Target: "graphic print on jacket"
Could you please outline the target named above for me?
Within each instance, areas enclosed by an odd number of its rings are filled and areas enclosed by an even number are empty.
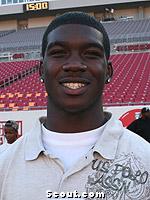
[[[86,191],[87,193],[92,192],[96,193],[97,192],[101,192],[105,193],[105,199],[110,200],[150,200],[150,179],[148,171],[146,171],[140,160],[140,158],[138,158],[132,153],[130,154],[122,154],[118,156],[115,160],[116,161],[109,161],[97,159],[93,160],[92,165],[92,167],[93,173],[88,176],[88,178],[86,186]]]

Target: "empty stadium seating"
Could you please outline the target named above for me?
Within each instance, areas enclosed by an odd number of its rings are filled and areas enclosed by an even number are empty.
[[[111,35],[124,34],[141,33],[145,33],[149,32],[150,28],[150,19],[140,19],[138,20],[123,20],[122,22],[122,20],[107,22],[104,23],[104,25],[106,29]]]
[[[7,35],[16,31],[17,30],[7,30],[5,31],[0,31],[0,37],[6,36]]]
[[[122,43],[127,42],[125,43],[134,42],[145,42],[150,41],[150,19],[142,19],[138,20],[120,21],[105,22],[102,22],[104,26],[108,33],[110,40],[112,44],[117,43]],[[10,51],[14,51],[14,49],[18,50],[18,51],[22,50],[33,49],[37,49],[41,48],[41,43],[43,34],[46,28],[47,27],[40,27],[38,28],[32,28],[9,32],[9,34],[2,34],[3,37],[0,37],[0,52]]]
[[[145,53],[138,53],[122,54],[112,55],[111,58],[114,68],[114,74],[111,84],[106,85],[104,95],[104,105],[127,105],[137,103],[135,104],[140,104],[146,102],[150,102],[150,65],[149,67],[150,59],[150,51]],[[24,110],[45,108],[46,104],[46,98],[47,94],[43,84],[41,84],[38,72],[29,75],[19,80],[4,88],[0,89],[0,110],[15,110],[22,109]]]
[[[32,74],[17,81],[8,86],[1,90],[2,91],[2,95],[0,95],[0,109],[4,108],[8,110],[10,109],[14,110],[22,109],[34,108],[36,106],[42,107],[46,105],[46,97],[47,95],[44,87],[40,82],[40,81],[38,73],[37,71],[36,73]]]
[[[104,100],[105,104],[118,103],[119,105],[135,103],[139,103],[150,102],[150,71],[150,65],[149,67],[150,59],[150,53],[148,52],[146,53],[140,53],[122,54],[114,55],[111,57],[113,65],[114,65],[114,77],[111,84],[106,86],[104,94]]]
[[[0,37],[0,50],[1,52],[8,51],[8,50],[11,51],[15,49],[18,50],[25,50],[29,49],[40,48],[41,43],[42,39],[42,36],[45,29],[45,27],[40,27],[42,28],[35,28],[19,30],[3,37]]]
[[[150,28],[150,19],[142,19],[140,20],[133,20],[106,22],[102,22],[108,33],[112,46],[112,50],[114,46],[113,54],[110,59],[112,61],[114,69],[114,75],[111,83],[105,86],[104,97],[104,105],[108,106],[117,105],[147,104],[150,100]],[[21,109],[25,110],[34,109],[41,109],[45,108],[47,100],[47,94],[45,90],[44,85],[40,83],[38,72],[39,60],[25,60],[27,61],[4,62],[0,62],[0,110],[17,110]],[[30,51],[38,50],[40,53],[43,33],[46,28],[43,26],[38,28],[34,28],[21,30],[0,31],[0,53],[6,52],[11,53],[11,59],[29,59],[28,57],[24,57],[25,53],[30,55]]]
[[[142,19],[138,20],[131,20],[119,21],[107,22],[103,23],[104,26],[109,35],[109,37],[112,43],[121,43],[128,42],[126,43],[133,42],[137,42],[150,41],[150,19]]]
[[[12,82],[11,80],[17,79],[17,77],[25,75],[23,74],[29,71],[28,70],[33,68],[33,67],[38,65],[39,63],[39,61],[37,60],[30,60],[28,61],[12,62],[0,62],[0,86],[3,85],[5,84],[3,83],[8,83],[9,81]]]
[[[132,44],[122,45],[124,44],[120,45],[114,45],[114,49],[117,51],[145,51],[150,50],[150,43],[139,43],[137,44]]]

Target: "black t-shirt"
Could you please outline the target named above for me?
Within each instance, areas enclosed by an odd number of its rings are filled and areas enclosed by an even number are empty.
[[[127,128],[128,129],[135,133],[139,135],[149,142],[150,142],[150,120],[149,118],[143,119],[144,118],[140,118],[136,120],[131,123]]]

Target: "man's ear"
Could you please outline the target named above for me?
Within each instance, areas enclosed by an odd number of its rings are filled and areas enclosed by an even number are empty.
[[[40,77],[40,81],[43,82],[44,82],[44,71],[43,60],[40,60],[39,73]]]
[[[110,83],[113,75],[113,67],[111,62],[109,61],[108,61],[106,74],[106,78],[105,82],[106,84]]]

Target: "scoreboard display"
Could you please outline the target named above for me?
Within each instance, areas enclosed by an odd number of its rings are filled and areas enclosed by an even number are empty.
[[[37,2],[33,3],[28,3],[23,5],[23,8],[24,12],[32,11],[47,10],[49,9],[49,3],[47,2]]]

